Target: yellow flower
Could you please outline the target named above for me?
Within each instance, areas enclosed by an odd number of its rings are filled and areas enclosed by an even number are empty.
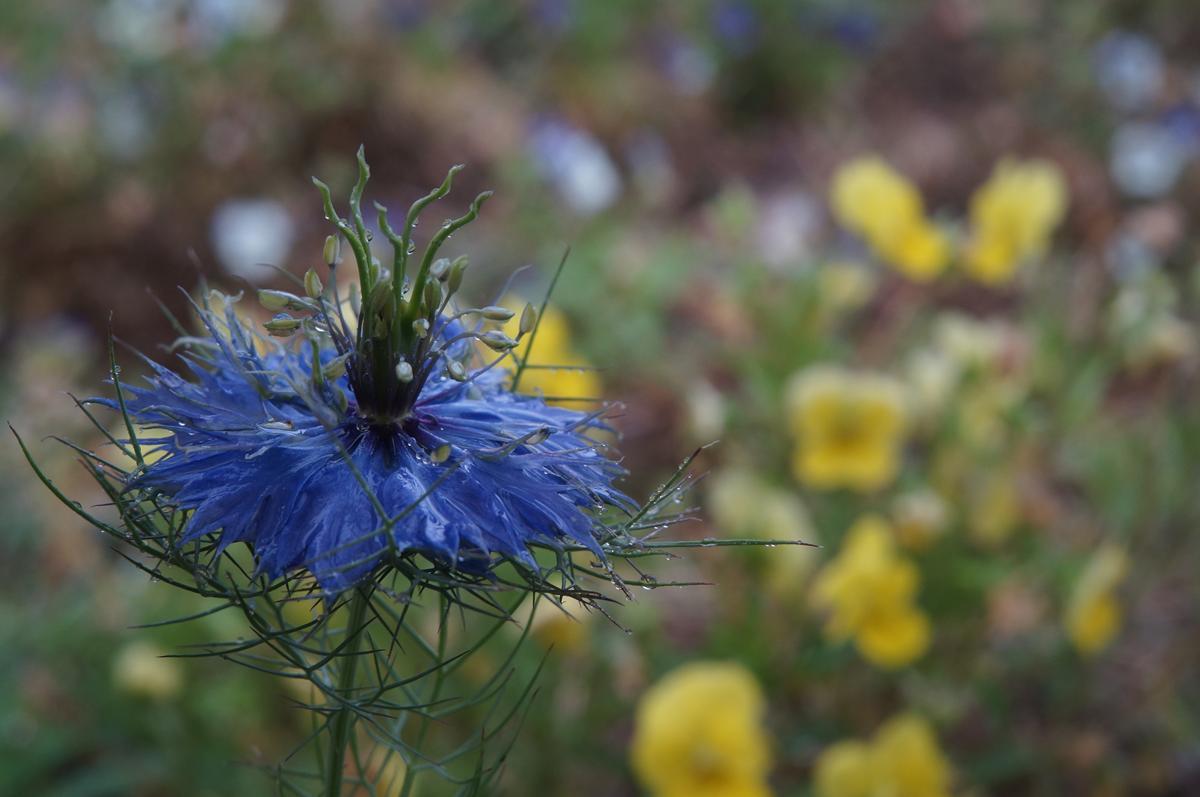
[[[875,786],[875,780],[872,770],[871,749],[868,744],[857,741],[844,741],[830,746],[821,754],[816,763],[814,775],[815,793],[821,797],[873,797],[872,792]]]
[[[1084,654],[1095,654],[1109,645],[1119,629],[1122,612],[1115,592],[1125,578],[1128,568],[1128,558],[1123,550],[1113,544],[1106,544],[1097,551],[1088,564],[1073,591],[1068,604],[1066,615],[1066,624],[1069,637],[1077,649]]]
[[[631,751],[632,766],[641,783],[652,797],[769,797],[771,791],[766,781],[770,765],[769,742],[763,726],[765,699],[753,675],[738,663],[698,662],[682,666],[668,674],[646,692],[637,708]]]
[[[586,649],[588,641],[588,622],[591,616],[586,606],[575,598],[563,597],[561,608],[548,598],[539,598],[530,620],[530,633],[542,646],[570,655],[579,653]]]
[[[904,275],[917,282],[927,282],[938,276],[945,268],[950,258],[950,242],[940,229],[932,223],[923,219],[906,227],[894,238],[876,246],[881,257]]]
[[[839,222],[849,229],[864,236],[872,244],[894,238],[924,215],[921,196],[915,186],[878,156],[871,155],[861,157],[842,165],[833,177],[831,191],[831,206]]]
[[[997,164],[991,177],[973,196],[970,205],[971,238],[963,255],[963,262],[968,274],[986,284],[999,284],[1010,280],[1021,263],[1043,253],[1056,226],[1061,222],[1066,209],[1067,195],[1063,178],[1057,166],[1045,161],[1017,161],[1005,160]]]
[[[714,475],[709,483],[708,505],[714,525],[725,537],[767,540],[790,540],[815,543],[815,531],[806,507],[796,495],[768,485],[747,468],[729,467]],[[761,553],[766,588],[773,595],[783,598],[795,597],[816,562],[816,550],[812,547],[796,545],[783,545]]]
[[[121,690],[133,695],[159,700],[168,700],[179,693],[183,679],[178,660],[165,657],[164,652],[150,642],[135,641],[124,646],[113,659],[112,672],[114,683]]]
[[[159,446],[161,441],[172,436],[172,432],[168,429],[135,425],[134,431],[144,462],[152,464],[166,456],[166,452]],[[114,445],[105,456],[111,463],[127,471],[135,470],[138,465],[132,455],[132,448],[127,445],[129,454]],[[122,441],[129,439],[129,433],[122,418],[118,417],[109,430],[109,434],[117,440]]]
[[[354,756],[350,756],[345,765],[347,775],[359,783],[349,791],[352,797],[366,797],[379,794],[399,794],[403,786],[407,770],[406,764],[400,754],[386,745],[373,739],[367,731],[360,727],[357,732],[357,742],[359,753]]]
[[[928,281],[942,272],[948,262],[950,251],[949,243],[941,231],[926,218],[920,193],[914,185],[877,156],[864,156],[843,165],[833,177],[831,192],[831,203],[834,214],[841,224],[863,237],[881,259],[915,281]]]
[[[821,754],[815,767],[815,792],[820,797],[940,797],[950,794],[951,769],[928,722],[913,713],[892,718],[878,730],[871,742],[847,741],[833,745]]]
[[[600,379],[587,360],[576,353],[571,344],[570,332],[566,317],[553,307],[547,307],[540,320],[528,359],[529,366],[522,376],[519,389],[523,393],[540,393],[546,397],[570,399],[601,397],[602,389]],[[518,334],[520,312],[525,303],[514,297],[506,297],[500,302],[503,306],[515,311],[517,315],[505,325],[503,331],[512,338]],[[527,338],[513,352],[518,359],[524,357],[529,349],[529,342]],[[553,402],[576,408],[586,407],[587,402],[572,401]]]
[[[875,291],[877,281],[875,275],[864,264],[848,260],[834,260],[823,265],[817,272],[817,288],[821,298],[821,310],[835,316],[844,312],[856,310],[866,303]]]
[[[1022,518],[1021,498],[1016,477],[1010,467],[1000,465],[978,475],[968,489],[968,504],[967,526],[973,540],[983,547],[996,547],[1006,542],[1019,525]]]
[[[948,510],[944,501],[938,493],[930,489],[922,489],[902,494],[896,498],[892,506],[892,518],[896,537],[904,547],[915,550],[922,550],[929,547],[933,541],[945,532],[948,519]]]
[[[870,516],[861,519],[851,528],[838,555],[821,570],[814,585],[813,599],[818,607],[827,610],[826,636],[834,640],[853,639],[861,654],[871,662],[883,668],[903,667],[919,658],[929,646],[931,632],[928,619],[915,602],[920,576],[915,566],[896,552],[891,531],[886,523],[878,517]]]
[[[787,403],[791,432],[797,438],[792,467],[797,479],[817,489],[846,487],[862,491],[875,490],[892,482],[898,470],[907,423],[907,415],[902,388],[898,382],[879,375],[854,373],[827,366],[817,366],[794,376],[788,390]]]

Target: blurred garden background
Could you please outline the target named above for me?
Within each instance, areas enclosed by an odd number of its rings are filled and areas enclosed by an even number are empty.
[[[376,198],[402,208],[464,162],[452,210],[486,187],[498,192],[479,220],[452,241],[476,265],[475,301],[541,299],[566,246],[572,250],[533,353],[537,386],[548,395],[610,401],[634,496],[644,497],[699,445],[698,519],[665,532],[693,539],[803,540],[820,547],[699,548],[657,566],[658,577],[710,586],[648,590],[606,616],[536,611],[533,638],[514,664],[527,678],[552,648],[501,785],[511,795],[924,797],[942,795],[1200,795],[1200,413],[1196,317],[1200,303],[1200,8],[1187,0],[912,0],[703,0],[649,4],[630,0],[8,0],[0,5],[0,410],[70,494],[103,500],[60,436],[100,442],[70,399],[102,393],[109,333],[156,357],[175,334],[164,308],[189,324],[185,291],[278,287],[320,262],[326,228],[312,174],[345,193],[360,143],[371,160]],[[271,794],[263,773],[302,740],[308,726],[284,684],[210,658],[163,658],[204,640],[239,636],[224,615],[139,631],[133,628],[205,609],[136,570],[39,486],[11,439],[0,447],[0,794],[86,797]],[[380,766],[378,793],[387,795],[397,775]],[[139,365],[123,353],[126,380]]]

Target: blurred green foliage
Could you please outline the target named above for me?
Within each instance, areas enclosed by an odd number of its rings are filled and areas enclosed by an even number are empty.
[[[616,421],[641,496],[692,447],[720,438],[704,456],[714,481],[730,471],[749,472],[764,491],[803,502],[802,537],[823,547],[783,558],[779,551],[697,550],[659,575],[714,586],[646,592],[608,618],[584,614],[571,632],[550,621],[533,636],[555,644],[503,781],[509,794],[638,794],[626,755],[639,696],[661,675],[686,660],[733,659],[749,667],[767,693],[777,794],[811,794],[813,766],[833,742],[868,736],[901,710],[927,717],[956,773],[956,794],[1189,794],[1200,788],[1199,547],[1200,412],[1196,398],[1197,235],[1200,188],[1190,153],[1165,191],[1133,194],[1122,181],[1116,141],[1131,122],[1163,125],[1195,151],[1198,17],[1188,2],[905,3],[766,0],[647,4],[603,0],[427,3],[417,0],[170,2],[48,0],[0,4],[0,414],[30,438],[79,432],[66,391],[99,393],[109,312],[117,335],[150,352],[172,334],[146,286],[184,317],[175,286],[275,284],[235,258],[245,240],[217,223],[232,200],[265,201],[293,222],[276,243],[276,264],[298,274],[317,260],[324,232],[307,179],[317,172],[348,186],[350,154],[363,142],[389,205],[411,201],[456,161],[470,162],[457,202],[488,186],[499,195],[461,243],[498,291],[510,268],[533,261],[512,289],[537,297],[567,243],[573,253],[554,302],[568,317],[571,350],[597,367],[607,397],[624,402]],[[139,640],[169,654],[237,630],[194,624],[141,631],[130,627],[202,610],[146,579],[36,493],[14,446],[1,446],[0,533],[0,794],[201,795],[262,793],[259,765],[275,765],[307,732],[284,686],[213,660],[128,655]],[[865,151],[878,151],[916,182],[935,221],[962,239],[971,195],[1001,157],[1038,155],[1060,165],[1070,190],[1070,210],[1050,253],[1008,285],[987,290],[956,275],[918,286],[887,270],[829,218],[824,195],[832,172]],[[920,394],[919,353],[937,353],[948,317],[1000,326],[1001,354],[959,381],[907,434],[897,479],[873,494],[813,489],[795,479],[788,383],[815,363],[888,374]],[[848,528],[866,513],[898,519],[898,499],[931,490],[946,504],[946,523],[925,545],[902,549],[921,574],[917,604],[933,625],[930,649],[907,667],[883,671],[826,634],[810,599],[812,575],[838,553]],[[1095,550],[1115,543],[1132,564],[1116,594],[1124,619],[1112,643],[1090,656],[1072,646],[1064,618]],[[1144,35],[1161,71],[1133,111],[1112,106],[1096,83],[1113,31]],[[703,486],[704,516],[685,535],[735,536]],[[82,473],[63,449],[50,465],[53,479],[79,487]],[[526,676],[542,664],[544,647],[529,644],[516,661]],[[1007,513],[1001,534],[980,533],[979,522]],[[1134,165],[1166,168],[1153,146]],[[248,237],[270,237],[258,216]]]

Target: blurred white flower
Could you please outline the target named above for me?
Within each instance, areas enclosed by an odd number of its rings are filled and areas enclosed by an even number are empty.
[[[591,134],[558,120],[550,120],[536,124],[529,141],[530,154],[544,178],[551,182],[562,197],[575,212],[581,215],[590,216],[611,206],[618,198],[622,189],[621,178],[603,145]]]
[[[1113,179],[1120,190],[1130,196],[1141,198],[1153,198],[1163,195],[1173,188],[1187,162],[1186,150],[1169,130],[1157,125],[1141,122],[1127,122],[1117,129],[1111,144],[1110,168]]]
[[[294,223],[287,209],[279,202],[267,199],[233,199],[221,204],[214,213],[211,226],[212,242],[218,257],[225,269],[252,282],[263,281],[274,275],[271,265],[280,265],[290,251],[295,235]]]
[[[726,423],[726,402],[724,396],[706,380],[695,381],[686,394],[688,419],[693,438],[706,443],[715,440],[724,432]]]
[[[813,243],[821,228],[822,203],[806,192],[797,189],[766,198],[761,202],[757,241],[759,251],[764,261],[770,266],[784,266],[794,264],[812,254]]]

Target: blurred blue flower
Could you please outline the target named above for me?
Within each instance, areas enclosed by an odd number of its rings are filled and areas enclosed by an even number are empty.
[[[711,87],[717,75],[717,65],[711,54],[703,47],[683,36],[669,36],[663,44],[661,61],[663,70],[667,77],[678,90],[688,96],[700,95]]]
[[[537,568],[528,545],[579,544],[602,556],[597,537],[603,530],[593,513],[609,507],[631,508],[630,500],[611,485],[624,469],[603,455],[587,430],[603,426],[592,414],[548,405],[538,397],[510,393],[503,373],[485,366],[467,372],[464,381],[430,375],[406,418],[384,423],[360,414],[352,380],[340,371],[334,347],[313,352],[267,338],[245,324],[228,301],[224,309],[197,308],[207,332],[182,356],[192,379],[147,359],[152,372],[144,386],[125,386],[129,416],[144,429],[170,433],[144,440],[148,464],[129,484],[161,490],[179,507],[193,511],[180,542],[217,534],[216,552],[237,541],[251,545],[261,571],[272,577],[307,567],[327,594],[336,594],[367,577],[389,555],[417,552],[442,565],[483,574],[501,557]],[[443,359],[468,355],[470,333],[457,321],[443,320],[434,332]],[[329,378],[315,378],[314,367]]]
[[[1124,194],[1139,198],[1154,198],[1164,195],[1173,189],[1187,163],[1189,154],[1184,142],[1169,128],[1160,124],[1136,121],[1123,123],[1116,131],[1110,145],[1110,169],[1114,182]]]
[[[402,31],[416,30],[427,21],[430,11],[428,0],[388,0],[384,7],[386,18],[391,26]]]
[[[881,22],[874,10],[866,7],[833,8],[828,11],[822,26],[828,35],[844,47],[853,52],[863,54],[870,52],[878,42],[881,34]]]
[[[1144,35],[1127,31],[1116,30],[1110,33],[1098,42],[1093,51],[1094,67],[1097,83],[1112,105],[1120,111],[1131,112],[1144,108],[1154,101],[1164,81],[1164,61],[1161,51],[1156,42]]]
[[[533,17],[539,24],[553,33],[560,34],[570,31],[577,23],[579,14],[575,0],[535,0],[531,10]]]
[[[1181,147],[1190,155],[1194,156],[1200,148],[1200,108],[1189,102],[1182,102],[1167,108],[1161,115],[1160,121],[1162,126],[1174,136]]]
[[[736,53],[743,54],[752,49],[758,42],[760,27],[758,13],[749,3],[732,0],[724,0],[716,5],[712,13],[712,25],[719,39]]]

